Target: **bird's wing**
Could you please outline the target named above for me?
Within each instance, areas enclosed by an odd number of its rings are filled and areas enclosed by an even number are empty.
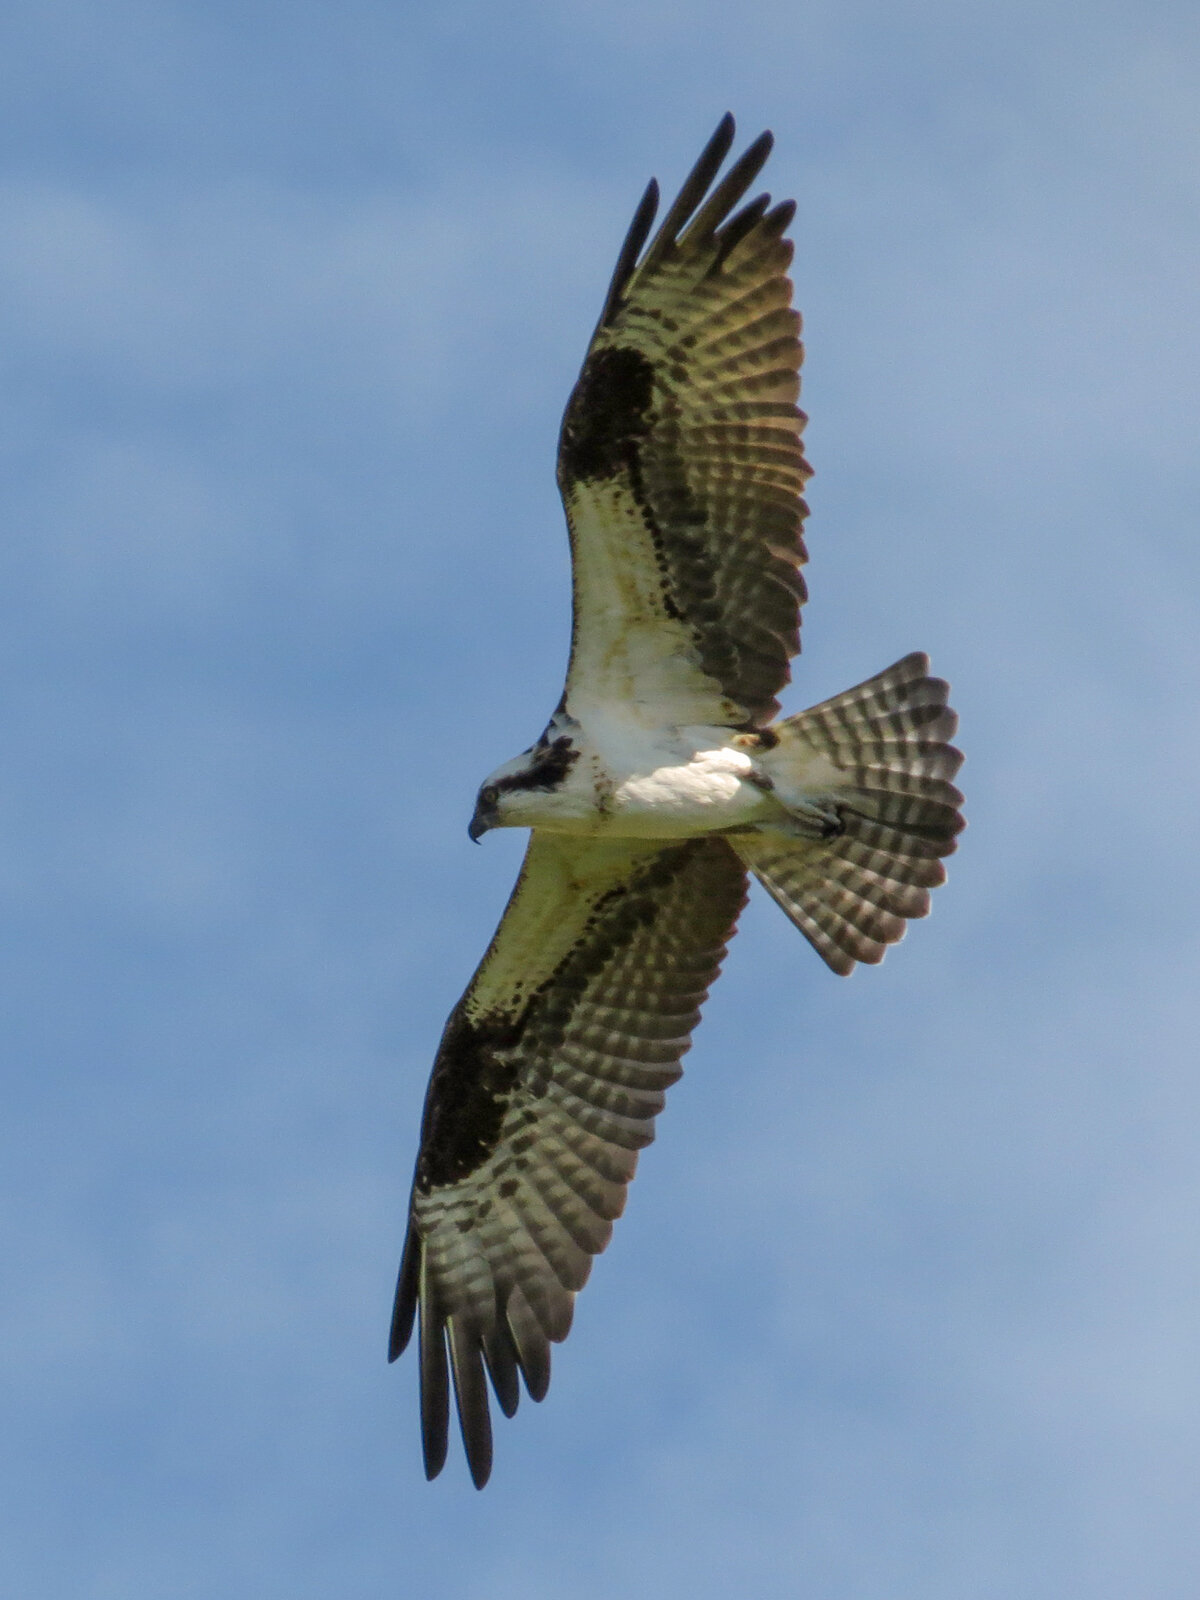
[[[471,1475],[481,1487],[491,1470],[491,1430],[484,1367],[503,1411],[511,1416],[518,1401],[518,1372],[534,1400],[543,1397],[549,1381],[550,1344],[567,1336],[575,1298],[622,1208],[640,1149],[652,1141],[655,1115],[661,1110],[745,899],[746,873],[725,840],[714,837],[671,844],[582,840],[534,831],[516,888],[492,944],[446,1026],[429,1085],[392,1328],[390,1359],[405,1349],[419,1307],[421,1410],[427,1476],[440,1472],[446,1456],[451,1373]]]
[[[801,488],[810,474],[799,439],[805,419],[796,406],[802,350],[787,271],[793,248],[784,237],[795,203],[772,206],[766,194],[735,211],[769,155],[772,136],[763,134],[709,191],[734,138],[733,119],[725,117],[643,255],[659,198],[652,181],[625,241],[589,352],[564,414],[557,471],[573,545],[574,625],[565,704],[577,713],[596,701],[632,705],[654,723],[761,726],[773,718],[799,642],[799,607],[804,598]]]

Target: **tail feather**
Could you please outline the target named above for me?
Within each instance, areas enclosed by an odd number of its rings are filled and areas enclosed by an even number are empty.
[[[780,800],[794,815],[791,823],[731,838],[742,858],[833,970],[846,975],[857,962],[876,963],[905,932],[906,921],[929,911],[929,890],[945,880],[940,858],[951,853],[964,822],[959,810],[963,796],[951,781],[962,764],[962,754],[949,743],[958,719],[947,704],[948,684],[928,675],[928,658],[917,652],[849,691],[772,727],[777,742],[761,760]]]

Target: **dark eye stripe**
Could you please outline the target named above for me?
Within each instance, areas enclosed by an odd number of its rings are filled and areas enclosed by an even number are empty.
[[[573,748],[569,737],[563,735],[538,754],[537,758],[527,770],[501,780],[495,787],[504,792],[511,792],[535,789],[553,789],[559,786],[572,765],[578,758],[579,752]]]

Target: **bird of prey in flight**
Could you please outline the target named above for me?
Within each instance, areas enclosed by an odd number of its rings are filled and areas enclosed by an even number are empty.
[[[428,1088],[391,1331],[390,1358],[403,1352],[417,1323],[424,1462],[431,1479],[446,1461],[452,1382],[468,1464],[479,1488],[493,1463],[488,1381],[505,1416],[517,1410],[520,1384],[538,1401],[550,1382],[550,1345],[568,1335],[575,1297],[610,1234],[731,937],[753,874],[836,974],[879,961],[912,917],[924,916],[962,822],[948,688],[917,653],[831,700],[781,720],[777,698],[798,648],[807,467],[801,444],[799,315],[791,308],[791,203],[746,197],[773,145],[765,132],[718,178],[735,136],[733,118],[725,116],[651,239],[659,192],[651,180],[623,243],[594,335],[562,421],[557,470],[573,556],[573,632],[565,690],[543,733],[529,749],[499,767],[480,787],[469,831],[474,840],[497,826],[532,830],[520,876],[489,949],[444,1029]]]

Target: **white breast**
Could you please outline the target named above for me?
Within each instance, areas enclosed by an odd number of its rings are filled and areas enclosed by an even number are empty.
[[[720,743],[724,730],[702,727],[653,732],[623,719],[622,724],[589,728],[599,762],[600,791],[608,829],[632,837],[685,837],[759,820],[777,809],[770,796],[752,780],[755,765],[749,755]]]

